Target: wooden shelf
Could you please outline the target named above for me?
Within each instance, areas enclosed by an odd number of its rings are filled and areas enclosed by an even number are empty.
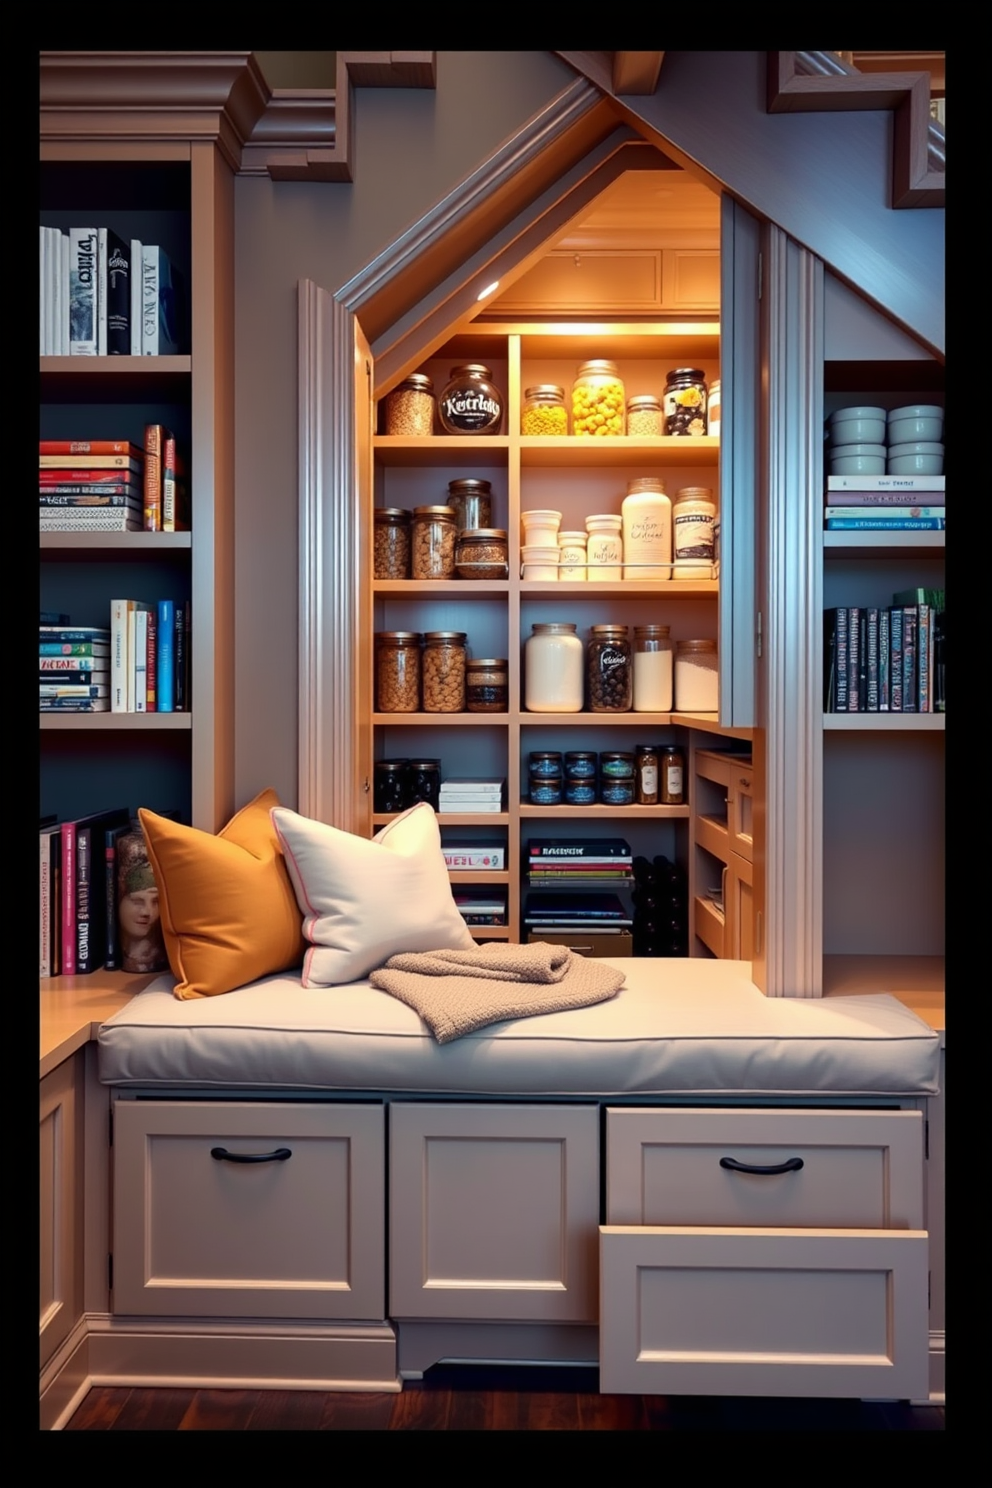
[[[901,733],[910,732],[944,732],[946,714],[906,713],[858,713],[828,713],[823,715],[823,726],[826,731]]]
[[[945,546],[945,533],[941,531],[915,530],[890,532],[869,530],[859,532],[847,531],[824,531],[823,536],[824,550],[831,556],[903,557],[908,553],[943,553]]]
[[[155,553],[190,549],[192,545],[192,536],[190,532],[155,533],[142,531],[129,533],[64,531],[60,532],[41,532],[39,545],[42,550],[89,553],[98,552],[114,553],[118,551]]]
[[[40,1074],[42,1078],[76,1050],[95,1037],[102,1023],[154,980],[154,975],[138,975],[121,972],[98,971],[90,975],[40,979]]]
[[[602,468],[636,463],[656,468],[667,466],[715,466],[719,457],[720,439],[715,436],[685,437],[663,436],[644,437],[616,436],[600,438],[567,436],[549,437],[530,436],[519,439],[521,465],[525,468]]]
[[[191,712],[153,713],[114,713],[76,714],[67,712],[63,715],[59,713],[43,713],[39,715],[39,726],[42,731],[61,731],[72,730],[95,731],[190,731],[192,727],[192,716]]]

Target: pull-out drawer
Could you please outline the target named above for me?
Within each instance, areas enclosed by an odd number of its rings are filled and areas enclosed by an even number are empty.
[[[607,1223],[620,1225],[769,1226],[875,1229],[923,1229],[923,1116],[917,1111],[609,1108],[607,1118]]]
[[[374,1320],[384,1318],[384,1114],[381,1104],[315,1104],[118,1100],[115,1105],[114,1162],[114,1310],[117,1314]]]

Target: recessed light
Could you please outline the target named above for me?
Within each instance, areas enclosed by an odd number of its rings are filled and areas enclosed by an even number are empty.
[[[499,286],[499,280],[493,282],[483,289],[477,296],[477,301],[481,301],[493,293]]]

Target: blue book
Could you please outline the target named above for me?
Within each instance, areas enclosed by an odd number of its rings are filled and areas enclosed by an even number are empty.
[[[157,703],[157,711],[162,712],[175,712],[175,666],[174,643],[175,611],[174,600],[165,599],[158,602]]]

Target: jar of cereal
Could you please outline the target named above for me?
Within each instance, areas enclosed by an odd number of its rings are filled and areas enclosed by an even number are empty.
[[[432,377],[422,373],[411,373],[385,397],[385,433],[389,435],[422,436],[432,435],[435,409]]]
[[[464,711],[466,698],[466,633],[450,630],[425,632],[422,665],[422,681],[423,711],[433,713],[452,713]]]
[[[625,434],[625,391],[616,362],[604,359],[591,359],[581,364],[572,387],[572,433],[577,436],[615,436]]]
[[[375,634],[375,648],[376,704],[378,711],[385,713],[412,713],[420,710],[421,634],[407,631],[386,631]]]
[[[627,403],[627,432],[629,436],[655,436],[662,435],[664,431],[663,413],[661,399],[656,394],[639,394],[631,397]]]
[[[374,517],[373,565],[375,579],[404,579],[410,577],[410,555],[411,543],[410,512],[404,509],[385,507],[375,508]]]
[[[446,505],[415,507],[413,513],[412,548],[411,566],[413,579],[451,579],[455,574],[455,554],[457,529],[454,509]]]
[[[552,384],[541,384],[525,389],[521,419],[521,434],[525,436],[561,436],[568,434],[568,419],[565,403],[565,392],[563,387]]]

